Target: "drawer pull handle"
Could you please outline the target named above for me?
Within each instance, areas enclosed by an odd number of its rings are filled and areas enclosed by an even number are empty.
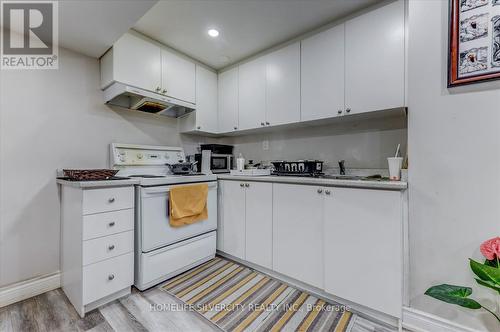
[[[115,226],[115,222],[111,222],[107,225],[109,225],[109,227],[111,227]]]
[[[108,249],[111,250],[115,249],[115,245],[110,245],[109,244]]]
[[[108,277],[108,281],[109,279],[110,281],[114,279],[115,277],[115,275],[114,274],[110,274]]]
[[[108,202],[111,203],[115,202],[115,198],[110,198],[109,197]]]

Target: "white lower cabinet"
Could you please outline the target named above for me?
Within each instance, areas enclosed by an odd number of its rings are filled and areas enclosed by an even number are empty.
[[[332,295],[400,319],[403,301],[403,240],[405,217],[405,192],[397,190],[332,187],[250,181],[221,180],[220,205],[221,217],[218,232],[223,234],[218,246],[219,250],[241,259],[273,270],[279,273],[320,289]]]
[[[375,190],[346,188],[330,188],[331,195],[325,195],[324,208],[324,277],[325,291],[334,295],[397,317],[401,317],[403,280],[402,254],[403,250],[402,237],[402,194],[398,191]]]
[[[323,227],[322,223],[323,209],[323,198],[316,186],[311,186],[288,184],[273,184],[273,270],[319,288],[323,288]]]
[[[222,181],[220,186],[222,201],[220,205],[221,221],[221,226],[218,230],[222,229],[222,251],[242,259],[245,259],[245,192],[243,183],[235,181]]]
[[[134,191],[133,186],[129,185],[101,188],[81,188],[77,182],[57,181],[62,184],[61,195],[61,287],[80,316],[104,304],[129,293],[134,280]]]
[[[246,195],[246,204],[245,213],[246,217],[245,238],[245,259],[250,262],[272,269],[272,235],[273,231],[272,214],[273,207],[272,200],[273,187],[272,183],[250,182],[245,189]]]
[[[130,286],[133,282],[133,273],[134,255],[133,251],[108,261],[104,261],[86,266],[83,269],[83,303],[91,303],[101,299],[105,296],[112,294]]]
[[[220,211],[221,211],[219,230],[219,236],[222,232],[222,241],[219,241],[219,249],[231,255],[268,268],[272,268],[272,194],[273,186],[271,183],[228,181],[221,181],[220,189],[221,193]]]

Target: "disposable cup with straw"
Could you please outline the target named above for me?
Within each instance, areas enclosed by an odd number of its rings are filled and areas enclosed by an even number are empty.
[[[399,181],[400,179],[401,170],[402,166],[403,159],[402,157],[398,157],[400,148],[400,144],[398,144],[395,155],[396,156],[387,158],[388,159],[389,173],[389,179],[392,181]]]

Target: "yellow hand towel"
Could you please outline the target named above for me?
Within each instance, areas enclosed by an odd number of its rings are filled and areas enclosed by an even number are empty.
[[[169,214],[169,224],[174,227],[179,227],[195,223],[204,220],[208,218],[207,202],[208,188],[208,184],[193,184],[195,185],[175,186],[170,190],[169,201],[169,205],[170,209]]]

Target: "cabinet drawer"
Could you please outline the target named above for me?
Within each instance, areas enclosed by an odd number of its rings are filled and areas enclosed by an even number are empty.
[[[116,188],[90,189],[84,190],[83,195],[83,213],[84,215],[88,214],[111,211],[124,209],[133,208],[134,204],[134,194],[133,187],[114,187]]]
[[[132,252],[117,257],[84,267],[83,272],[83,304],[85,305],[121,290],[132,285],[133,281],[133,263],[134,257]]]
[[[87,240],[99,237],[106,236],[126,231],[133,230],[134,226],[134,209],[128,209],[116,211],[83,216],[83,240]]]
[[[83,242],[83,266],[87,265],[124,254],[133,251],[134,235],[134,231],[126,231],[128,232],[119,233],[114,235],[108,236],[86,241]]]

